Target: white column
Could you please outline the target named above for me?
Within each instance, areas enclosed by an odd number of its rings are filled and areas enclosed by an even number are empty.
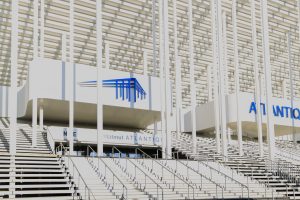
[[[17,85],[18,79],[17,75],[18,65],[18,39],[19,21],[18,23],[19,11],[18,0],[12,0],[12,8],[11,17],[12,15],[11,24],[11,31],[12,29],[11,36],[11,72],[10,76],[11,84],[9,94],[9,101],[8,103],[9,107],[10,129],[10,154],[15,156],[16,152],[16,143],[17,121]]]
[[[103,154],[103,113],[102,84],[102,60],[103,62],[102,53],[102,46],[103,42],[102,33],[102,0],[97,0],[96,3],[96,36],[97,56],[97,106],[97,150],[98,156],[102,156]]]
[[[43,105],[40,105],[39,112],[39,123],[40,131],[43,131],[44,121],[44,110]]]
[[[174,45],[174,52],[175,72],[175,76],[176,98],[176,128],[177,138],[179,138],[179,136],[182,130],[181,118],[182,104],[182,99],[181,76],[181,58],[179,58],[178,53],[178,43],[177,24],[177,0],[174,0],[173,3],[173,21]]]
[[[223,56],[224,56],[223,52],[222,31],[222,18],[221,20],[222,14],[222,2],[223,1],[219,0],[217,2],[217,11],[218,33],[218,47],[219,53],[218,51],[219,57],[219,69],[220,89],[220,95],[221,99],[220,103],[221,107],[221,123],[222,143],[222,154],[227,157],[227,130],[226,111],[226,104],[224,86],[225,82],[224,77],[224,60]]]
[[[237,129],[238,142],[239,150],[239,154],[242,155],[243,153],[242,134],[242,123],[240,119],[240,106],[239,108],[240,100],[239,96],[240,91],[239,74],[239,63],[238,46],[237,27],[237,22],[236,17],[237,19],[236,9],[237,11],[236,4],[236,0],[233,0],[232,5],[232,14],[233,34],[233,41],[234,57],[235,77],[235,93],[236,105],[236,109],[237,125],[236,123]]]
[[[253,56],[253,61],[255,85],[255,101],[257,106],[256,107],[257,112],[256,116],[257,128],[258,134],[259,152],[261,157],[262,157],[264,153],[263,148],[262,127],[261,114],[261,109],[260,104],[261,100],[260,96],[259,71],[258,60],[257,45],[256,20],[255,9],[256,11],[255,4],[255,0],[251,0],[251,22],[252,36]]]
[[[213,66],[209,64],[208,66],[207,64],[207,81],[208,97],[208,102],[211,102],[212,100],[212,70],[211,70]]]
[[[74,8],[75,0],[70,0],[70,43],[70,51],[69,56],[70,54],[69,68],[68,72],[69,72],[69,117],[69,127],[68,134],[69,146],[70,150],[69,150],[71,155],[73,154],[74,146],[73,132],[74,130]]]
[[[165,0],[159,0],[159,24],[160,30],[159,37],[160,41],[159,43],[160,47],[159,51],[160,55],[159,61],[160,65],[160,83],[161,89],[160,87],[161,93],[161,125],[162,145],[162,151],[166,152],[166,143],[165,116],[165,92],[164,72],[164,40],[163,13],[163,1]],[[166,158],[166,154],[162,154],[162,158]]]
[[[196,94],[194,68],[194,50],[193,31],[193,21],[192,0],[189,0],[188,3],[188,15],[189,35],[189,55],[190,75],[190,81],[191,101],[191,113],[192,141],[192,147],[193,153],[196,153],[197,149],[196,127]]]
[[[153,75],[156,76],[157,76],[157,54],[156,49],[157,51],[156,44],[156,0],[152,0],[152,33],[153,45],[152,43],[153,47]],[[157,125],[157,122],[154,123]]]
[[[227,12],[223,11],[222,16],[222,24],[223,30],[222,28],[223,33],[223,37],[222,39],[223,43],[224,59],[224,83],[225,83],[224,87],[224,91],[225,95],[228,95],[228,90],[229,92],[228,85],[228,69],[227,56],[228,58],[227,51],[227,22],[226,13]]]
[[[298,35],[300,41],[300,0],[298,0],[297,6],[298,16],[298,31],[299,37]]]
[[[38,23],[39,19],[39,5],[38,0],[34,0],[34,14],[33,19],[34,23],[33,30],[33,60],[37,58],[38,56],[39,37]],[[36,146],[37,130],[37,98],[34,93],[32,99],[32,145],[33,147]]]
[[[19,15],[19,11],[18,0],[12,0],[11,10],[11,60],[10,58],[11,64],[11,71],[10,78],[11,82],[9,94],[9,100],[8,104],[9,108],[10,132],[10,145],[9,149],[11,157],[10,168],[10,184],[9,194],[10,192],[9,198],[14,199],[15,197],[15,161],[14,157],[16,153],[16,145],[17,123],[17,85],[18,79],[17,75],[18,67],[18,35],[19,25],[18,21]]]
[[[261,0],[262,20],[262,24],[263,44],[264,62],[265,74],[266,96],[266,100],[267,122],[268,143],[269,147],[269,157],[272,161],[274,159],[275,145],[275,140],[273,115],[272,104],[273,100],[272,91],[272,84],[271,75],[272,69],[270,61],[269,37],[268,16],[268,12],[267,1]]]
[[[144,49],[143,54],[143,65],[144,75],[146,75],[147,77],[148,73],[148,54],[146,49]]]
[[[40,11],[41,16],[40,29],[40,57],[43,58],[44,58],[44,34],[45,30],[44,32],[45,24],[45,5],[44,1],[46,0],[41,0],[41,13]]]
[[[108,69],[110,68],[110,46],[108,42],[106,42],[105,45],[105,68]]]
[[[293,76],[294,66],[293,68],[291,57],[292,57],[291,48],[291,38],[290,31],[287,36],[287,40],[288,58],[289,69],[290,87],[290,98],[291,106],[293,109],[294,105],[294,91]],[[295,129],[295,122],[293,117],[291,118],[292,124],[292,133],[293,141],[295,144],[297,143]]]
[[[219,87],[218,68],[218,62],[219,64],[217,49],[218,51],[217,36],[217,22],[216,18],[217,14],[216,6],[216,2],[215,0],[211,0],[211,11],[212,31],[212,53],[213,51],[212,57],[214,82],[214,108],[215,124],[216,144],[217,152],[220,153],[220,114],[219,95]]]
[[[172,96],[170,78],[170,72],[169,51],[169,22],[168,5],[168,1],[163,1],[164,3],[164,11],[163,9],[164,18],[163,16],[164,22],[164,56],[165,76],[165,94],[166,92],[165,104],[166,112],[165,110],[166,116],[166,126],[165,124],[166,130],[166,148],[167,158],[170,158],[170,156],[172,152],[172,135],[170,127],[171,119],[172,103]]]

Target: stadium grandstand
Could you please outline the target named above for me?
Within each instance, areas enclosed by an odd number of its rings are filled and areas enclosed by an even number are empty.
[[[173,200],[184,199],[271,200],[300,199],[300,0],[0,0],[0,199],[49,200]]]

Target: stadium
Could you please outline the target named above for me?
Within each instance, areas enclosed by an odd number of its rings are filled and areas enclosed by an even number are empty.
[[[0,0],[0,199],[42,200],[46,199],[69,200],[103,200],[224,199],[254,199],[258,200],[277,199],[300,199],[300,0]]]

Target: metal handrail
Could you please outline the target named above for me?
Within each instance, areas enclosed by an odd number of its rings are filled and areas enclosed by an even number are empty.
[[[162,192],[162,199],[164,199],[164,189],[154,180],[148,175],[139,167],[132,161],[126,157],[125,156],[126,162],[126,172],[127,170],[127,161],[128,161],[135,167],[135,171],[137,169],[145,175],[145,181],[146,179],[146,177],[152,181],[157,187],[157,199],[159,199],[159,195],[158,190],[159,187]],[[112,148],[112,152],[114,152],[114,150],[117,150],[119,154],[119,156],[120,158],[122,153],[117,147],[113,146]],[[135,174],[135,180],[137,179],[136,176],[136,171]],[[112,158],[114,159],[115,157],[113,156]],[[146,186],[146,182],[145,183],[145,188]]]
[[[47,129],[47,139],[53,154],[56,153],[55,150],[55,141],[53,136],[48,126],[47,127],[46,131]],[[50,144],[49,139],[51,139],[53,143],[51,143]],[[48,137],[49,136],[51,137]],[[51,145],[52,144],[54,145]]]
[[[218,174],[222,174],[224,176],[225,180],[225,188],[224,188],[226,191],[226,178],[227,178],[235,182],[240,185],[241,185],[242,189],[242,198],[243,196],[243,187],[244,189],[245,187],[248,192],[248,199],[249,197],[249,186],[246,185],[238,181],[224,173],[219,170],[216,169],[212,167],[204,162],[197,160],[192,160],[198,162],[198,167],[199,167],[199,163],[203,164],[211,170],[216,171]],[[199,168],[198,171],[197,171],[193,168],[188,165],[177,159],[173,159],[173,157],[160,149],[157,149],[157,152],[160,151],[165,154],[165,155],[170,156],[171,159],[182,164],[188,168],[192,170],[201,176],[205,177],[208,180],[217,185],[221,188],[222,188],[222,186],[216,182],[211,179],[213,178],[209,178],[199,172]],[[187,155],[187,162],[189,162],[190,161]],[[211,172],[210,174],[212,174]],[[210,176],[212,177],[212,175]],[[157,154],[158,156],[158,153]]]
[[[102,162],[103,165],[104,163],[105,169],[105,173],[104,177],[107,181],[109,179],[106,176],[106,169],[108,169],[111,173],[113,176],[113,184],[112,189],[114,189],[114,179],[117,179],[120,184],[121,184],[123,188],[122,195],[122,199],[128,199],[128,189],[125,185],[118,177],[110,168],[104,161],[102,158],[103,157],[93,157],[96,158]],[[91,151],[95,153],[96,156],[96,151],[89,145],[88,144],[87,149],[93,150]],[[100,175],[100,171],[99,162],[98,163],[98,167],[96,171],[96,174],[97,172],[99,176]],[[124,192],[124,188],[125,190],[127,192]],[[88,150],[87,152],[89,152]],[[90,164],[92,164],[91,162]]]
[[[84,185],[85,191],[87,190],[88,192],[88,200],[90,200],[92,195],[92,198],[95,200],[96,200],[96,199],[93,193],[87,185],[83,178],[83,177],[79,171],[71,157],[70,153],[69,155],[61,155],[61,157],[65,157],[68,158],[68,168],[70,165],[69,161],[71,161],[73,168],[73,178],[75,178],[74,173],[74,168],[78,174],[78,179],[79,177],[82,181]],[[67,151],[67,150],[61,142],[60,145],[57,147],[60,147],[65,150],[66,153]],[[79,183],[81,182],[78,182],[78,186],[77,186],[79,190]],[[86,196],[86,191],[85,193],[85,198]],[[73,198],[74,200],[74,195]]]
[[[192,188],[193,192],[193,199],[195,199],[195,189],[192,185],[176,174],[167,168],[162,164],[156,160],[154,159],[150,156],[140,149],[139,148],[135,148],[136,154],[137,156],[137,151],[139,151],[144,155],[151,159],[153,162],[153,160],[157,163],[164,169],[168,171],[170,173],[174,175],[174,180],[176,176],[179,180],[180,180],[185,184],[188,186],[188,198],[190,198],[189,189]],[[175,182],[174,184],[174,189],[175,187]]]

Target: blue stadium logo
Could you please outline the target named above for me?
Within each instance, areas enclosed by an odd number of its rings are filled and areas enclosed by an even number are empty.
[[[141,99],[142,100],[146,98],[146,93],[136,78],[125,78],[121,79],[116,79],[104,80],[102,81],[103,87],[111,87],[115,88],[116,99],[128,100],[130,102],[133,100],[135,103],[137,99]],[[87,81],[83,82],[78,83],[80,86],[89,87],[96,87],[97,82],[95,81]]]

